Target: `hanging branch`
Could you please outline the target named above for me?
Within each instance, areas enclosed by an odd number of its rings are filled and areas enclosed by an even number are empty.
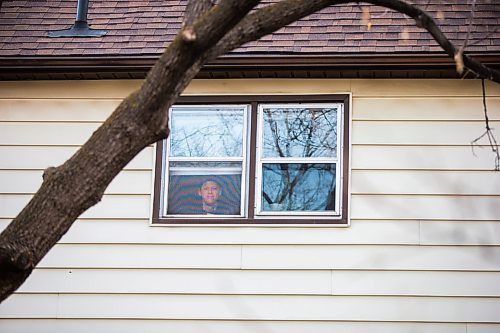
[[[474,146],[478,144],[478,141],[484,137],[488,138],[489,145],[492,151],[495,155],[495,171],[500,171],[500,155],[499,146],[496,138],[493,133],[489,123],[489,119],[487,111],[486,96],[484,79],[481,79],[482,85],[482,97],[483,105],[485,120],[485,132],[480,136],[471,142],[472,148],[474,154]]]

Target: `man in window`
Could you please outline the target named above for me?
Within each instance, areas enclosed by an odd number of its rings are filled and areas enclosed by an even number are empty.
[[[204,181],[200,187],[197,194],[201,197],[202,201],[201,214],[219,214],[228,215],[229,213],[227,207],[223,207],[219,202],[221,194],[221,187],[217,180],[213,178],[209,178]]]
[[[234,208],[230,207],[225,200],[222,199],[223,193],[223,189],[221,183],[215,177],[211,177],[203,180],[198,188],[197,193],[200,199],[198,203],[195,204],[191,211],[185,211],[184,213],[190,214],[211,215],[232,215],[237,214]]]
[[[240,202],[239,192],[240,194],[239,182],[239,178],[232,175],[214,176],[183,175],[170,178],[169,190],[168,213],[174,215],[240,215],[240,210],[239,206]]]

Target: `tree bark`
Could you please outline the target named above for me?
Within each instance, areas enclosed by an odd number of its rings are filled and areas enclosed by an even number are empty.
[[[148,74],[141,88],[127,97],[104,123],[76,153],[62,165],[45,171],[41,187],[22,211],[0,235],[0,301],[4,300],[20,286],[43,257],[67,231],[75,220],[86,210],[100,201],[107,186],[129,161],[148,145],[168,136],[168,109],[206,62],[249,41],[255,40],[301,18],[328,6],[350,3],[356,1],[328,0],[286,0],[257,9],[249,14],[259,0],[222,0],[216,5],[204,0],[199,3],[193,0],[189,2],[183,26],[174,40],[164,52]],[[372,0],[366,2],[399,11],[415,19],[419,25],[428,30],[450,56],[454,57],[457,49],[446,39],[430,16],[418,8],[398,0]],[[464,65],[479,76],[500,82],[500,74],[464,56]]]
[[[213,5],[211,0],[189,0],[186,6],[186,8],[183,22],[183,26],[188,26],[193,24],[195,20],[199,18],[203,14],[207,12]]]

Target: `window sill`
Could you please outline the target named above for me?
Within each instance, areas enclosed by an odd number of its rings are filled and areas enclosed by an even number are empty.
[[[295,218],[286,218],[288,217],[278,218],[260,217],[258,218],[211,218],[201,219],[161,218],[153,218],[151,222],[151,226],[187,226],[191,227],[204,226],[214,226],[255,227],[267,227],[271,226],[282,227],[345,227],[349,226],[349,221],[344,218]]]

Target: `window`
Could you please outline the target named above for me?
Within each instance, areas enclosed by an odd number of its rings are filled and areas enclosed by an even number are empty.
[[[163,156],[165,160],[164,165],[162,212],[163,216],[178,217],[222,215],[227,216],[244,216],[245,207],[242,200],[245,196],[247,135],[248,106],[242,105],[194,106],[173,106],[170,111],[170,135],[166,142]]]
[[[348,95],[314,95],[307,96],[235,96],[183,97],[169,110],[170,132],[169,138],[158,143],[155,179],[155,188],[152,220],[154,224],[267,224],[271,223],[292,224],[347,224]]]

